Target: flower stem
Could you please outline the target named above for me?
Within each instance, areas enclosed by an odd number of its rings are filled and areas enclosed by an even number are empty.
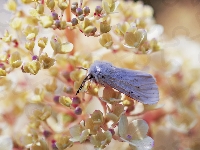
[[[69,42],[73,44],[74,46],[74,47],[72,51],[70,53],[72,56],[74,53],[76,48],[75,45],[76,45],[75,42],[75,33],[71,30],[67,28],[65,30],[66,36]],[[66,9],[66,20],[67,22],[71,22],[71,1],[69,0],[69,5]]]

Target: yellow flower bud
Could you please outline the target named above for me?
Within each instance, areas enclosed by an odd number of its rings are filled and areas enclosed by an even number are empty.
[[[47,53],[40,55],[39,60],[39,61],[41,64],[43,68],[43,69],[47,69],[54,65],[55,59],[48,57]]]
[[[28,25],[28,26],[25,27],[22,32],[23,32],[23,33],[26,37],[30,38],[30,39],[34,37],[34,39],[37,35],[39,31],[39,29],[37,27]],[[29,36],[29,34],[30,34],[30,35]]]
[[[60,95],[59,102],[59,103],[65,106],[70,107],[72,103],[72,101],[69,97],[61,96]]]
[[[50,41],[51,46],[54,51],[54,53],[58,53],[56,52],[59,51],[61,48],[61,42],[60,38],[56,37],[57,36],[52,36],[51,40]]]
[[[26,22],[29,24],[31,24],[37,26],[39,21],[37,17],[31,16],[30,16],[26,18]]]
[[[108,21],[103,21],[105,22],[101,22],[100,25],[100,32],[102,33],[106,33],[110,31],[111,29],[111,27],[109,23],[106,22]]]
[[[67,25],[66,21],[61,21],[60,24],[60,29],[63,29],[61,30],[66,29]]]
[[[69,42],[65,42],[67,43],[63,43],[59,52],[57,53],[64,54],[65,54],[72,51],[73,47],[73,44]]]
[[[32,0],[20,0],[24,3],[27,4],[33,2]]]
[[[92,31],[97,27],[92,26],[88,26],[82,31],[86,34],[92,33]]]
[[[38,11],[35,9],[32,8],[29,10],[29,14],[33,17],[38,17],[39,15]]]
[[[152,39],[150,42],[150,46],[153,51],[157,51],[161,49],[161,47],[157,40],[156,39]]]
[[[97,148],[99,148],[104,149],[106,146],[107,145],[111,142],[112,136],[111,132],[109,131],[101,132],[103,131],[97,131],[99,132],[95,135],[92,135],[90,138],[90,142]]]
[[[22,22],[21,18],[15,17],[11,22],[11,27],[16,30],[19,30],[21,27]]]
[[[147,53],[148,50],[150,50],[150,43],[149,45],[148,41],[145,42],[139,46],[138,50],[144,54]]]
[[[39,14],[43,14],[44,10],[44,5],[42,4],[38,4],[36,9]]]
[[[31,120],[29,124],[30,127],[33,128],[38,129],[40,125],[40,121],[37,119],[35,120]]]
[[[124,39],[125,37],[125,42],[128,46],[132,47],[136,47],[137,48],[147,40],[147,33],[146,31],[142,29],[139,29],[134,32],[126,32],[125,36]]]
[[[67,1],[59,0],[58,6],[61,10],[65,10],[68,6],[69,5]]]
[[[49,68],[49,72],[52,76],[56,77],[57,76],[59,72],[58,68],[53,66],[54,67]]]
[[[89,26],[92,26],[92,22],[87,18],[85,18],[83,22],[82,27],[84,29]]]
[[[5,42],[11,42],[12,38],[13,37],[9,35],[8,37],[4,37],[1,39]]]
[[[122,102],[124,106],[128,106],[133,105],[133,101],[131,100],[126,100],[128,99],[124,100],[122,101],[124,102]]]
[[[42,39],[41,37],[38,41],[38,46],[42,48],[45,48],[48,40],[48,38],[44,37]]]
[[[61,150],[63,150],[67,148],[72,146],[73,144],[74,143],[69,140],[70,137],[64,135],[63,137],[63,135],[56,140],[57,142],[56,143],[56,147]]]
[[[33,41],[29,41],[25,43],[25,48],[29,50],[29,51],[33,51],[34,45],[35,47],[35,42]]]
[[[102,46],[107,48],[107,49],[111,47],[113,43],[111,35],[108,33],[104,33],[100,39],[99,40],[99,41]]]
[[[104,120],[103,114],[100,110],[96,110],[91,114],[91,118],[93,122],[93,123],[98,124],[103,124]]]
[[[42,115],[40,117],[41,120],[45,120],[50,117],[52,110],[51,106],[45,106],[42,111]]]
[[[36,142],[38,139],[38,135],[36,131],[37,130],[31,129],[31,134],[32,140]]]
[[[15,51],[17,52],[12,53],[10,57],[10,64],[11,64],[13,68],[17,68],[21,66],[22,63],[21,58],[19,52]]]
[[[52,82],[53,83],[47,84],[46,83],[45,87],[48,92],[54,92],[57,88],[57,83],[55,77]]]
[[[4,69],[0,68],[0,76],[6,76],[6,71]]]
[[[47,0],[46,3],[47,7],[51,10],[53,10],[55,6],[55,4],[54,0]]]
[[[24,64],[23,69],[26,73],[30,73],[34,75],[36,75],[40,69],[40,63],[38,61],[34,60],[30,62]]]
[[[50,16],[41,16],[40,19],[42,26],[45,28],[51,27],[53,24],[53,18]]]
[[[8,9],[8,10],[12,11],[16,11],[17,4],[16,3],[14,0],[8,0],[7,4],[6,5]]]
[[[104,10],[107,14],[109,14],[115,11],[119,4],[119,1],[113,0],[102,0],[102,6]]]
[[[1,54],[0,52],[0,61],[1,61],[5,62],[8,58],[8,56],[6,52],[2,52]]]
[[[88,139],[88,138],[90,134],[90,129],[85,129],[80,125],[76,125],[74,126],[69,129],[70,134],[72,138],[70,138],[70,141],[75,142],[79,141],[81,143]]]
[[[4,34],[4,37],[1,39],[5,42],[11,42],[12,38],[12,37],[7,30],[6,30]]]
[[[31,40],[35,38],[36,37],[35,33],[31,33],[27,35],[29,36],[26,37],[27,40]]]
[[[117,24],[117,28],[115,30],[116,33],[121,36],[125,36],[124,35],[130,26],[128,22],[126,22],[122,24]]]
[[[8,0],[7,4],[6,5],[8,9],[8,10],[12,11],[16,11],[17,5],[15,1],[13,0]]]
[[[53,48],[54,52],[54,54],[59,54],[57,53],[61,54],[65,54],[71,51],[72,51],[73,47],[73,44],[69,42],[63,43],[61,43],[61,41],[58,37],[54,36],[53,35],[50,41],[51,47]]]

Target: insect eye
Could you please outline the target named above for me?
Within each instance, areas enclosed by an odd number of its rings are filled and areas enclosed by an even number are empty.
[[[88,80],[92,79],[93,78],[95,77],[91,74],[88,75]]]

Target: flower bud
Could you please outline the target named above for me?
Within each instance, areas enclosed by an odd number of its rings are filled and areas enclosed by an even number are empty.
[[[4,69],[0,68],[0,76],[6,76],[6,71]]]
[[[42,4],[38,4],[36,8],[36,9],[39,14],[43,14],[44,10],[44,5]]]
[[[74,90],[73,89],[72,87],[68,86],[69,87],[64,87],[63,89],[63,93],[64,92],[68,94],[72,94]]]
[[[42,69],[48,69],[52,66],[54,65],[55,61],[56,60],[50,57],[48,57],[47,53],[45,53],[41,55],[40,54],[39,61],[40,62],[42,67],[44,68]]]
[[[53,100],[57,105],[59,102],[59,100],[60,96],[54,96]]]
[[[52,12],[52,16],[53,20],[58,20],[58,14],[56,12]]]
[[[51,135],[51,132],[46,130],[43,132],[44,137],[47,138]]]
[[[17,52],[12,53],[10,59],[10,64],[13,66],[11,67],[18,68],[20,65],[21,67],[22,62],[21,59],[19,52],[15,51]]]
[[[82,113],[82,109],[80,107],[76,107],[74,113],[77,115],[81,115]]]
[[[72,24],[72,26],[74,26],[78,24],[78,20],[76,18],[72,18],[71,22]]]
[[[8,1],[6,5],[8,9],[8,10],[12,11],[16,11],[17,5],[15,1],[16,0],[8,0]]]
[[[111,35],[108,33],[104,33],[99,40],[100,44],[104,47],[108,48],[107,49],[111,47],[113,43]]]
[[[59,103],[65,106],[70,107],[72,103],[72,101],[69,97],[61,96],[60,95],[59,102]]]
[[[89,15],[90,11],[90,8],[86,6],[86,7],[83,8],[83,12],[85,16]]]
[[[96,6],[95,10],[95,14],[98,15],[100,15],[103,9],[101,6]]]
[[[58,28],[60,28],[60,20],[55,20],[55,21],[54,25]]]
[[[32,60],[38,60],[39,59],[37,55],[33,55],[32,58]]]
[[[77,8],[76,11],[77,16],[79,16],[83,14],[83,10],[81,8]]]
[[[45,48],[48,40],[48,38],[44,37],[42,39],[41,37],[38,41],[38,46],[41,48]]]
[[[36,75],[40,69],[40,63],[38,61],[34,60],[33,61],[25,63],[22,68],[24,72],[34,74],[32,75]]]
[[[55,4],[54,0],[47,0],[46,4],[49,9],[52,10],[54,9],[55,5]]]
[[[69,5],[67,1],[63,1],[59,0],[62,2],[59,2],[58,6],[60,9],[64,11],[68,6]]]
[[[77,14],[76,13],[77,6],[73,5],[71,7],[71,11],[73,14]]]
[[[53,23],[53,18],[50,16],[41,16],[40,19],[42,26],[45,28],[51,27]]]
[[[111,28],[110,24],[105,21],[103,22],[101,22],[100,25],[100,32],[102,33],[106,33],[110,31],[111,29]]]
[[[72,100],[72,104],[80,104],[81,102],[80,98],[76,96],[77,97],[73,97]]]
[[[35,42],[33,41],[29,41],[25,43],[25,48],[30,51],[33,51],[34,45],[35,47]]]
[[[78,15],[78,19],[81,21],[85,20],[84,19],[84,15],[80,15],[79,17]]]

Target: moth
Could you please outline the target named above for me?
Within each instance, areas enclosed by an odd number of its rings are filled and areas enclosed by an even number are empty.
[[[110,63],[102,61],[95,61],[90,67],[88,71],[88,73],[86,77],[83,81],[80,87],[76,93],[76,96],[83,87],[86,81],[90,80],[94,81],[94,82],[104,86],[109,86],[115,89],[129,97],[142,103],[147,104],[154,104],[158,102],[159,100],[159,93],[155,78],[152,75],[145,72],[121,68],[118,68],[114,66]]]

